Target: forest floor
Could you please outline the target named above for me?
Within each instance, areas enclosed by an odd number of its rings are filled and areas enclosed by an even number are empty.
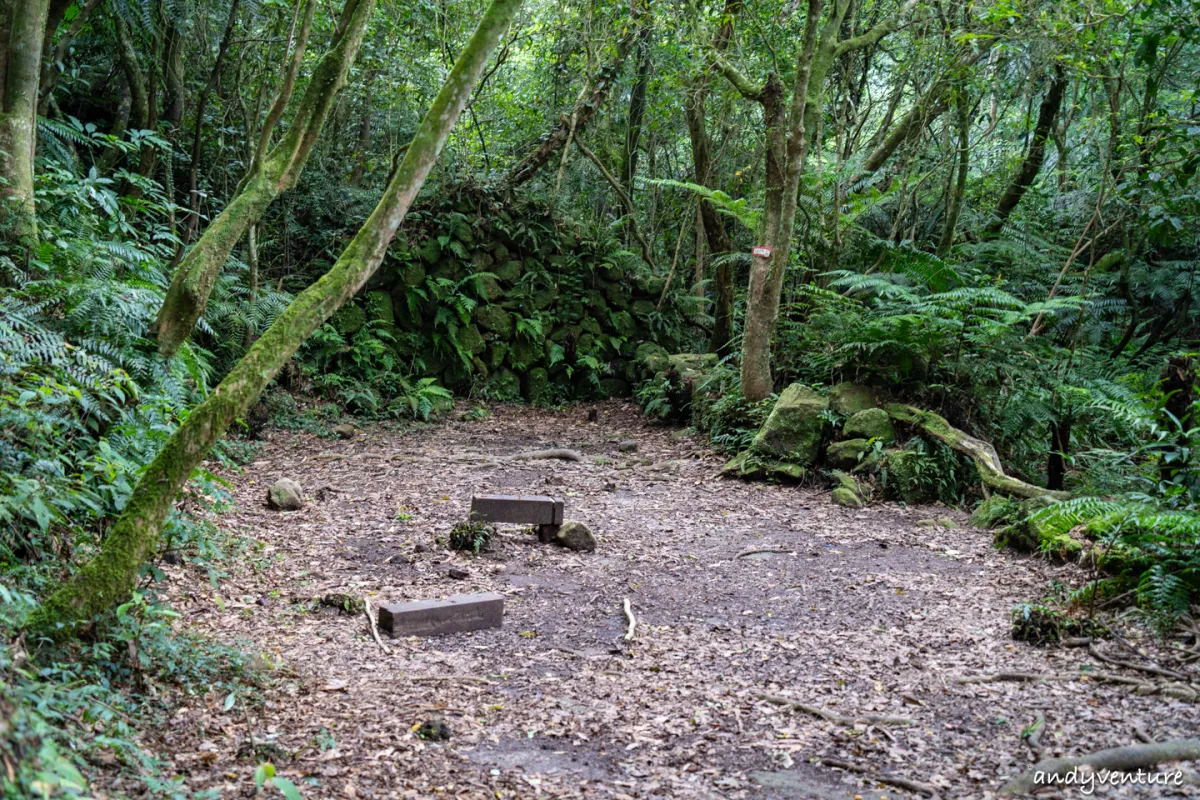
[[[629,403],[598,404],[599,421],[586,423],[588,405],[555,412],[499,405],[488,418],[392,430],[368,424],[346,442],[268,429],[260,460],[229,477],[238,506],[218,524],[254,544],[215,588],[198,568],[167,566],[166,591],[186,628],[254,652],[270,683],[247,713],[215,694],[179,705],[145,740],[193,790],[218,789],[223,797],[253,796],[255,764],[270,759],[307,797],[628,798],[898,798],[918,795],[821,762],[824,757],[930,786],[947,798],[986,797],[1035,760],[1020,735],[1042,713],[1046,754],[1077,754],[1134,742],[1135,727],[1163,740],[1200,731],[1200,706],[1092,681],[958,684],[955,679],[1001,672],[1070,673],[1089,663],[1107,670],[1083,649],[1043,649],[1012,641],[1008,616],[1016,604],[1044,597],[1053,581],[1078,586],[1082,570],[992,549],[990,533],[970,528],[960,512],[884,504],[857,511],[833,506],[826,491],[721,479],[721,458],[699,437],[648,424]],[[577,553],[546,543],[515,526],[505,527],[490,551],[476,557],[437,545],[466,513],[474,491],[564,496],[568,519],[584,520],[600,538],[596,553]],[[364,614],[341,614],[311,601],[334,592],[386,603],[484,591],[506,595],[502,629],[424,639],[373,639]],[[280,514],[264,507],[266,488],[281,476],[299,480],[309,500],[301,511]],[[768,701],[763,695],[783,696],[848,717],[907,716],[913,724],[839,724]],[[584,462],[487,460],[551,445],[582,452]],[[1187,787],[1097,789],[1096,797],[1194,796]],[[423,741],[413,729],[437,716],[453,731],[446,743]],[[918,520],[953,517],[958,529],[921,527]],[[637,620],[635,637],[625,642],[627,597]],[[1131,627],[1127,646],[1150,646]],[[253,729],[258,756],[248,759],[248,730]],[[636,453],[617,452],[622,440],[637,441]],[[112,775],[108,792],[132,788]],[[470,573],[464,580],[448,577],[451,567]]]

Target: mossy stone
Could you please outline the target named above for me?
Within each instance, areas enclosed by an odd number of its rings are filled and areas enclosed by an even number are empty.
[[[509,260],[502,263],[492,270],[499,280],[509,283],[514,283],[518,281],[523,273],[522,261],[514,260]]]
[[[492,271],[495,260],[492,254],[483,250],[478,250],[472,254],[471,260],[473,272],[479,272]]]
[[[488,382],[489,391],[496,400],[512,400],[519,399],[521,395],[521,387],[519,377],[509,369],[501,367]]]
[[[398,272],[399,278],[406,286],[415,287],[423,285],[426,278],[426,267],[419,261],[408,261]]]
[[[844,426],[844,434],[849,438],[875,439],[889,445],[894,442],[896,438],[895,431],[889,415],[883,408],[867,408],[853,414]]]
[[[492,274],[485,274],[477,277],[478,284],[482,297],[486,299],[488,303],[493,303],[497,301],[504,295],[505,291],[503,287],[497,279]]]
[[[536,310],[543,310],[549,307],[557,299],[558,293],[557,286],[552,285],[550,286],[543,286],[534,291],[531,298],[531,302]]]
[[[489,343],[482,360],[490,370],[494,371],[503,364],[509,352],[509,343],[499,340],[494,340]]]
[[[368,321],[390,326],[394,324],[395,320],[392,299],[388,292],[376,290],[367,293],[365,301],[365,314]]]
[[[457,338],[460,348],[471,355],[478,355],[484,352],[487,346],[477,326],[473,324],[468,324],[459,329]]]
[[[517,371],[526,371],[542,360],[543,354],[543,349],[541,345],[523,338],[517,338],[511,342],[509,350],[509,362]]]
[[[1002,523],[1010,523],[1014,521],[1020,510],[1020,505],[1008,497],[996,494],[986,499],[975,509],[970,518],[969,524],[975,527],[986,529],[991,529]]]
[[[435,237],[430,237],[416,251],[421,260],[429,264],[433,264],[437,263],[441,256],[441,247]]]
[[[606,292],[607,300],[612,307],[619,309],[628,308],[632,300],[632,296],[628,287],[622,283],[615,282],[608,285]]]
[[[668,364],[670,369],[675,371],[686,380],[694,380],[703,377],[707,372],[716,367],[719,359],[716,353],[705,353],[701,354],[689,353],[682,353],[668,356]]]
[[[626,397],[630,395],[630,384],[620,378],[612,377],[608,377],[600,379],[600,391],[603,396],[609,398],[622,397]]]
[[[644,274],[638,278],[636,284],[639,292],[652,298],[658,298],[662,293],[666,284],[665,278],[659,276]]]
[[[351,336],[363,328],[367,320],[366,312],[355,303],[348,303],[332,315],[330,322],[338,332],[344,336]]]
[[[925,486],[918,480],[917,461],[920,457],[916,452],[899,449],[886,450],[885,461],[887,472],[887,487],[889,494],[910,505],[915,505],[934,502],[938,499],[936,492],[932,487]]]
[[[865,502],[856,494],[848,489],[839,487],[833,490],[831,497],[833,503],[840,506],[853,509],[859,509],[865,507]]]
[[[601,324],[593,317],[589,316],[583,319],[580,324],[581,328],[586,332],[596,336],[602,335],[603,331]]]
[[[643,378],[647,378],[659,372],[663,372],[669,367],[670,355],[666,349],[654,342],[646,341],[636,348],[635,361]]]
[[[788,482],[799,482],[805,477],[806,471],[803,466],[793,463],[760,458],[749,449],[740,453],[722,467],[721,474],[727,477],[739,477],[745,479],[775,479]]]
[[[527,402],[534,403],[545,401],[549,398],[550,381],[547,370],[541,367],[536,367],[529,370],[524,376],[522,383],[522,393]]]
[[[474,244],[476,240],[475,232],[472,226],[463,220],[457,220],[451,227],[451,235],[460,242],[469,246]]]
[[[775,404],[766,420],[752,441],[751,448],[754,452],[767,458],[787,461],[807,466],[816,461],[824,424],[822,413],[827,408],[826,399],[816,392],[800,383],[794,383],[786,388]]]
[[[445,387],[452,390],[461,389],[468,385],[471,381],[472,374],[470,369],[464,364],[460,358],[455,357],[448,361],[442,373],[442,381]]]
[[[838,413],[848,416],[852,416],[862,411],[880,406],[876,392],[870,387],[855,383],[843,382],[832,387],[829,392],[829,408]]]
[[[826,460],[828,464],[839,469],[849,470],[858,466],[871,447],[866,439],[857,438],[831,443],[826,449]]]
[[[630,309],[635,316],[642,317],[647,317],[656,311],[655,302],[645,299],[633,300],[630,305]]]
[[[617,336],[626,339],[631,339],[635,330],[635,324],[632,315],[627,311],[622,310],[611,314],[611,321],[612,327]]]
[[[512,316],[498,305],[491,304],[477,306],[473,316],[479,327],[486,331],[496,334],[505,339],[511,338],[514,325]]]

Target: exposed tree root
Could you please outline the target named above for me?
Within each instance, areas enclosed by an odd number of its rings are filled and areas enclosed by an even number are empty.
[[[1059,500],[1068,498],[1069,493],[1049,490],[1006,475],[995,448],[988,442],[971,436],[952,426],[940,415],[908,405],[892,404],[887,407],[887,412],[892,418],[918,428],[926,434],[974,460],[983,482],[988,488],[1006,494],[1023,498],[1049,496]]]
[[[754,548],[741,551],[733,557],[735,560],[747,556],[764,553],[771,554],[795,554],[796,550],[792,549],[764,548]]]
[[[1176,680],[1187,681],[1193,680],[1188,676],[1175,671],[1151,665],[1144,665],[1113,658],[1100,652],[1094,643],[1088,645],[1088,653],[1096,659],[1112,665]]]
[[[1029,728],[1022,734],[1022,738],[1027,746],[1033,751],[1034,755],[1040,758],[1044,748],[1041,745],[1040,741],[1044,731],[1046,722],[1044,714],[1039,710],[1036,714],[1035,720]]]
[[[386,654],[390,655],[390,650],[381,639],[378,630],[376,622],[375,615],[365,597],[362,600],[364,613],[368,620],[370,631],[375,641],[383,651]]]
[[[1174,682],[1154,682],[1139,678],[1094,671],[1074,673],[1030,673],[1005,671],[988,675],[971,676],[956,678],[955,683],[968,684],[1003,682],[1091,681],[1132,686],[1138,695],[1161,695],[1193,702],[1200,700],[1200,692],[1185,684]]]
[[[1193,760],[1200,759],[1200,739],[1187,739],[1148,744],[1132,745],[1102,750],[1085,756],[1047,759],[1037,763],[1030,770],[1011,780],[1001,790],[1001,795],[1027,794],[1039,788],[1049,785],[1053,776],[1061,776],[1074,768],[1085,766],[1095,771],[1106,770],[1120,772],[1128,772],[1153,766],[1163,762]]]
[[[910,718],[869,715],[862,715],[851,717],[840,715],[822,708],[805,704],[782,696],[766,693],[757,693],[761,699],[813,715],[831,722],[849,727],[859,724],[870,725],[909,725],[914,723]]]
[[[939,796],[936,789],[926,784],[892,775],[876,773],[863,766],[841,760],[829,758],[820,758],[820,764],[861,774],[869,780],[894,786],[914,792],[928,795],[934,798]]]

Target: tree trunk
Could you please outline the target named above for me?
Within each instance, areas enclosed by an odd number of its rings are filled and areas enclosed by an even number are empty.
[[[229,255],[249,226],[258,222],[271,203],[297,180],[328,116],[334,100],[345,83],[348,71],[361,45],[365,29],[376,0],[346,0],[351,21],[318,63],[288,132],[276,147],[263,157],[258,157],[233,198],[180,263],[153,327],[162,355],[172,356],[186,339],[203,311],[215,282]],[[260,136],[258,153],[263,153],[272,131],[265,126]],[[268,117],[268,123],[282,116],[282,105],[278,101]]]
[[[36,141],[36,114],[42,47],[48,18],[48,0],[0,0],[0,204],[6,206],[4,215],[10,220],[0,227],[0,238],[22,247],[30,246],[38,239],[34,200],[33,170]]]
[[[1036,178],[1042,166],[1046,144],[1051,135],[1056,117],[1060,109],[1067,81],[1062,66],[1056,63],[1052,81],[1042,101],[1030,146],[1018,172],[998,203],[993,220],[983,230],[983,238],[994,238],[999,235],[1011,214],[1015,210],[1024,194]]]
[[[1191,357],[1183,355],[1176,355],[1170,357],[1161,377],[1160,388],[1166,398],[1160,423],[1164,429],[1176,431],[1176,441],[1181,450],[1188,447],[1189,439],[1188,431],[1192,429],[1194,422],[1191,411],[1196,399],[1195,389],[1197,377],[1195,363]],[[1160,479],[1169,482],[1183,465],[1180,461],[1173,460],[1169,462],[1165,460],[1160,466]]]
[[[233,422],[255,402],[258,396],[309,335],[364,285],[380,264],[397,229],[437,159],[477,80],[519,7],[521,0],[493,0],[424,118],[412,144],[380,202],[328,273],[298,296],[204,401],[196,407],[170,438],[141,477],[122,514],[105,539],[99,554],[86,564],[35,611],[27,625],[34,634],[62,640],[77,634],[79,628],[129,595],[140,568],[158,544],[160,529],[192,471]],[[361,24],[356,35],[349,24],[342,41],[361,39]],[[373,2],[360,0],[368,12]]]
[[[956,181],[947,205],[946,216],[942,234],[936,251],[939,258],[945,258],[953,244],[957,223],[965,196],[970,159],[970,108],[969,99],[963,94],[965,86],[959,88],[959,94],[955,101],[957,113],[958,141],[958,163]]]
[[[1067,457],[1070,452],[1070,442],[1072,422],[1069,417],[1051,424],[1050,433],[1050,449],[1048,458],[1047,481],[1047,487],[1051,490],[1059,491],[1063,489],[1066,470]]]
[[[585,128],[597,111],[602,108],[619,76],[636,36],[637,30],[631,29],[618,41],[615,55],[610,63],[603,67],[592,81],[592,90],[575,104],[573,111],[553,127],[549,134],[509,172],[500,185],[510,191],[519,187],[533,178],[542,167],[574,136],[578,136]]]
[[[695,184],[712,189],[712,167],[711,142],[706,129],[706,99],[711,70],[706,66],[705,70],[696,76],[692,83],[690,95],[684,98],[684,108],[692,154]],[[728,259],[721,258],[717,265],[714,284],[714,324],[708,350],[723,358],[732,351],[733,337],[734,269]],[[709,257],[718,257],[732,252],[732,243],[721,216],[708,200],[700,197],[698,206]],[[742,0],[726,0],[722,23],[714,37],[713,48],[718,54],[726,51],[732,38],[734,20],[742,7]],[[697,273],[701,275],[707,273],[702,264],[697,264]],[[702,253],[703,249],[697,246],[697,251]]]
[[[64,60],[71,44],[81,30],[93,11],[101,4],[104,0],[86,0],[79,12],[68,27],[67,31],[54,43],[56,30],[71,2],[57,1],[62,10],[55,19],[52,8],[49,22],[47,26],[43,52],[44,59],[39,84],[39,93],[38,114],[46,117],[49,113],[52,90],[56,84],[59,73],[58,65]]]
[[[633,180],[636,173],[639,146],[646,103],[646,97],[651,65],[650,54],[650,14],[648,8],[648,0],[643,0],[635,5],[634,13],[639,29],[637,45],[637,59],[634,85],[631,92],[626,129],[626,137],[619,174],[620,183],[631,200],[634,196]]]

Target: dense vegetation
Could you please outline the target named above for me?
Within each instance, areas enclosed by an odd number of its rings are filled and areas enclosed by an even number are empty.
[[[1200,592],[1200,471],[1195,348],[1200,297],[1193,285],[1200,263],[1200,22],[1189,0],[949,3],[914,1],[527,4],[507,27],[516,2],[474,2],[436,5],[348,0],[342,9],[310,0],[0,0],[0,674],[0,782],[6,795],[83,793],[88,753],[117,750],[159,794],[174,791],[133,741],[128,714],[156,703],[146,684],[246,698],[256,690],[239,657],[171,631],[171,611],[154,600],[155,563],[167,555],[205,565],[216,579],[243,543],[217,538],[210,514],[227,502],[222,485],[200,463],[209,454],[231,465],[253,458],[255,432],[268,422],[327,434],[341,414],[428,421],[455,396],[549,404],[634,394],[648,413],[700,428],[730,456],[747,450],[783,388],[858,383],[889,399],[936,412],[957,429],[992,443],[1007,473],[1051,492],[1033,500],[993,495],[977,515],[1002,541],[1066,557],[1088,549],[1095,578],[1071,599],[1085,607],[1101,594],[1143,607],[1168,631]],[[905,427],[891,458],[873,436],[845,467],[865,494],[974,507],[986,495],[973,461],[936,438]],[[826,406],[818,438],[837,439],[848,415]],[[822,482],[835,464],[822,455],[789,476]]]

